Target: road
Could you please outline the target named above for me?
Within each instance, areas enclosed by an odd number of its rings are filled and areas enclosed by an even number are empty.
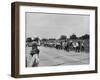
[[[39,61],[39,66],[55,66],[70,65],[78,65],[85,64],[89,64],[89,53],[81,52],[77,53],[73,51],[68,52],[63,50],[58,50],[54,48],[44,47],[39,47],[40,52],[39,56],[40,62]],[[29,55],[31,48],[27,47],[26,52],[26,56],[30,56]],[[30,63],[31,57],[28,58],[28,63]]]

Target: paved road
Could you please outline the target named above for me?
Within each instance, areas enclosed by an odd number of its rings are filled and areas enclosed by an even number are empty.
[[[40,58],[39,66],[54,66],[69,65],[74,65],[85,64],[89,64],[89,53],[81,52],[77,53],[73,51],[67,52],[63,50],[58,50],[54,48],[43,47],[39,47],[40,51],[39,60]],[[27,47],[26,52],[27,54],[25,55],[29,56],[29,51],[30,53],[31,48]],[[30,56],[28,59],[28,64],[30,62],[31,58]]]

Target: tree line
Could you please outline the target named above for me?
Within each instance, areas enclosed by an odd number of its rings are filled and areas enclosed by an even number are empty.
[[[89,39],[90,38],[89,34],[81,35],[83,36],[78,37],[74,34],[72,34],[68,39],[66,35],[61,35],[58,39],[54,38],[50,38],[46,39],[48,38],[44,38],[40,39],[39,37],[36,37],[33,39],[30,37],[27,38],[26,41],[27,42],[37,41],[42,40],[42,41],[53,40],[63,40],[72,39],[70,40],[77,39]]]

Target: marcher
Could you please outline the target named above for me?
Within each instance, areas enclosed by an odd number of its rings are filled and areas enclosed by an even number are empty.
[[[40,52],[38,48],[36,43],[33,43],[32,45],[32,49],[30,53],[31,57],[32,55],[31,64],[30,62],[31,67],[35,67],[39,65],[39,52]]]

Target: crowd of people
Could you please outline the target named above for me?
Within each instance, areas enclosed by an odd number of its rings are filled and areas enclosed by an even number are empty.
[[[84,40],[72,40],[74,41],[69,40],[71,41],[66,41],[52,42],[48,41],[42,42],[42,44],[41,45],[45,47],[47,47],[59,49],[67,51],[71,51],[80,52],[85,51],[89,51],[89,42]]]

